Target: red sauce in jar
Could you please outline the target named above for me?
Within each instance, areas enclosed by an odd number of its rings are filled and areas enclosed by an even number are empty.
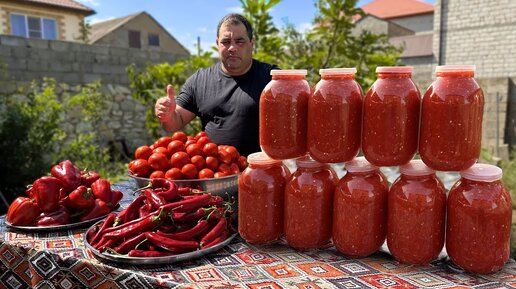
[[[446,197],[444,185],[436,176],[434,171],[428,167],[420,160],[414,160],[400,167],[401,174],[391,187],[388,198],[388,208],[387,245],[394,258],[400,262],[414,264],[426,264],[436,259],[444,246],[445,232]]]
[[[447,171],[458,171],[466,169],[473,165],[479,157],[481,146],[481,135],[484,100],[483,92],[473,77],[474,77],[475,66],[438,66],[436,70],[437,78],[428,89],[423,97],[422,104],[419,149],[422,160],[430,167],[436,170]]]
[[[306,70],[271,70],[272,79],[266,86],[262,92],[260,100],[259,117],[259,129],[260,145],[263,151],[270,157],[274,159],[287,159],[299,157],[306,154],[306,144],[308,101],[311,92],[311,88],[305,78]]]
[[[317,162],[307,157],[303,157],[296,161],[297,169],[292,175],[286,186],[285,193],[285,199],[284,232],[287,243],[292,247],[299,250],[306,250],[320,247],[328,243],[331,237],[332,225],[333,195],[338,178],[334,170],[328,165]]]
[[[371,165],[364,157],[358,157],[353,160],[345,164],[347,171],[346,175],[340,180],[336,188],[334,197],[333,220],[333,242],[337,250],[345,255],[352,257],[365,257],[377,251],[385,241],[387,226],[387,198],[389,185],[386,179],[376,166]]]
[[[264,244],[275,240],[281,237],[283,233],[284,215],[284,190],[287,182],[290,177],[290,172],[286,166],[280,161],[271,159],[263,152],[258,152],[248,156],[248,166],[241,174],[238,181],[238,227],[239,233],[243,239],[250,243],[257,244]]]
[[[465,270],[472,273],[485,274],[497,271],[503,267],[509,257],[510,251],[510,242],[512,215],[512,203],[510,194],[500,180],[502,176],[502,170],[495,166],[484,164],[476,164],[461,173],[461,179],[450,189],[447,207],[446,247],[448,255],[453,263]]]
[[[378,77],[364,98],[363,116],[362,147],[363,153],[367,160],[377,166],[396,166],[405,164],[411,160],[417,151],[421,99],[418,88],[411,79],[413,67],[377,67]]]
[[[356,72],[356,68],[333,68],[333,69],[320,69],[321,80],[316,84],[314,92],[308,102],[308,121],[307,144],[310,155],[314,160],[324,163],[335,163],[349,161],[355,157],[360,149],[361,139],[362,105],[362,90],[353,77]]]

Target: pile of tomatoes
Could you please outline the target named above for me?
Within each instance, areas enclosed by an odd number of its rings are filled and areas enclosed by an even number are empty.
[[[196,179],[217,178],[237,174],[244,170],[247,166],[247,161],[245,157],[240,155],[235,146],[223,145],[217,145],[210,140],[205,132],[201,131],[195,137],[186,135],[183,131],[179,131],[170,136],[165,136],[158,139],[150,146],[145,145],[138,147],[135,151],[135,160],[131,161],[128,165],[130,171],[134,176],[146,178],[164,178],[176,180],[185,179]]]

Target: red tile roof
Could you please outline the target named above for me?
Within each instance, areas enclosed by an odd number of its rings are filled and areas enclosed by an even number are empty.
[[[69,9],[84,13],[84,14],[89,15],[95,14],[96,12],[92,9],[82,4],[72,0],[23,0],[20,2],[30,2],[26,4],[41,4],[41,5],[57,7],[62,8]]]
[[[377,16],[378,18],[385,19],[397,18],[422,14],[433,13],[434,11],[434,7],[433,5],[416,0],[376,0],[361,7],[363,11],[367,14],[371,14]]]

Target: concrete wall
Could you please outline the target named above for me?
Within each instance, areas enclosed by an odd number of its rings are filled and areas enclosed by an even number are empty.
[[[411,30],[416,33],[432,31],[433,27],[434,18],[433,14],[425,14],[421,15],[417,15],[413,16],[390,19],[390,21],[396,24]]]

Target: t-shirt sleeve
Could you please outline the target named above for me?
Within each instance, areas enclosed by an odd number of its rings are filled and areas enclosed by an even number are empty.
[[[181,89],[179,94],[176,98],[177,105],[197,115],[198,113],[198,108],[196,103],[195,94],[195,87],[196,89],[195,83],[199,73],[195,73],[195,74],[189,77],[184,84]]]

